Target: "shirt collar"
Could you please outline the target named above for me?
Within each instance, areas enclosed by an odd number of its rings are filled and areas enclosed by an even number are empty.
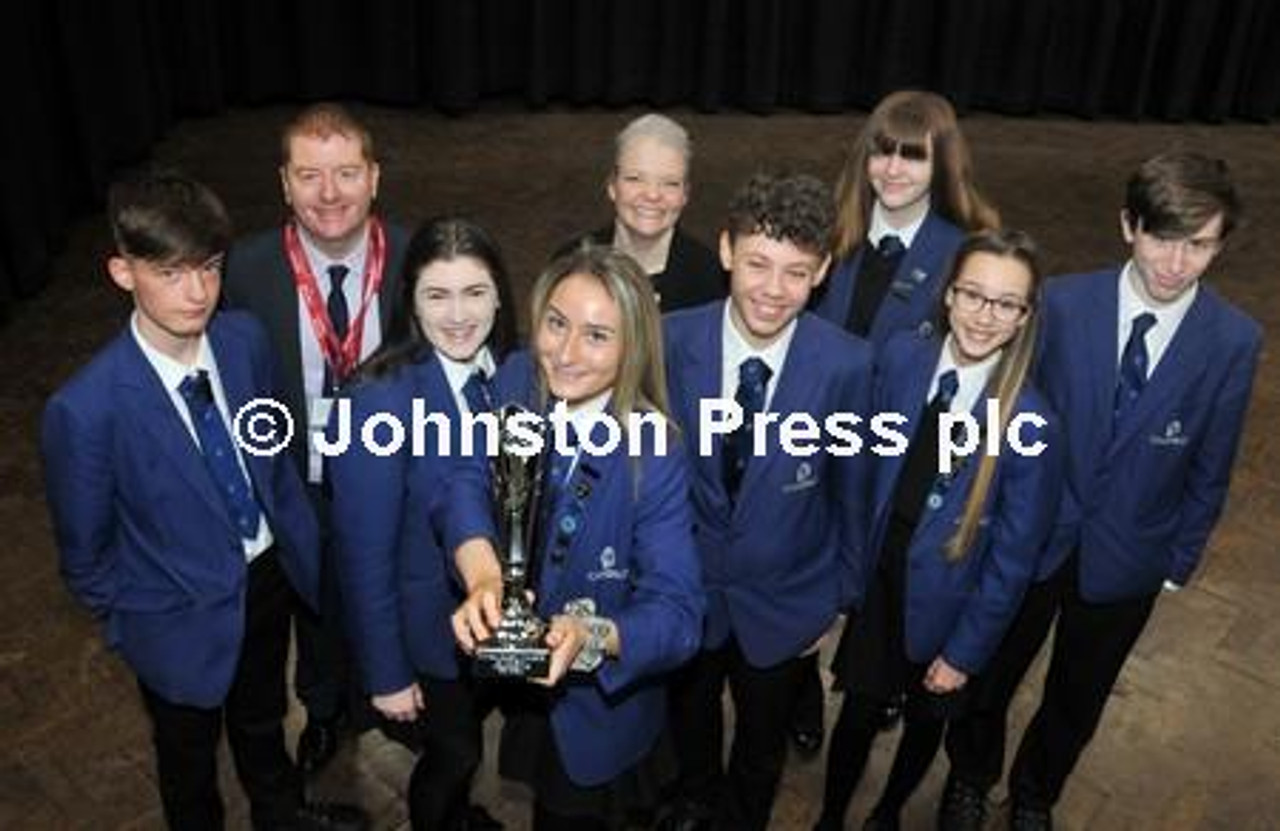
[[[460,391],[470,377],[477,369],[483,372],[487,379],[492,380],[495,374],[496,366],[488,346],[482,346],[473,358],[466,362],[457,362],[438,350],[436,353],[452,391]]]
[[[1131,259],[1121,271],[1118,280],[1119,325],[1126,338],[1132,319],[1144,312],[1150,312],[1155,316],[1158,326],[1162,332],[1170,333],[1175,332],[1194,301],[1199,289],[1199,280],[1179,297],[1170,303],[1161,305],[1149,304],[1140,296],[1134,284],[1140,278]]]
[[[343,265],[348,268],[348,276],[354,275],[358,276],[363,275],[367,252],[369,235],[367,230],[357,245],[342,258],[334,259],[324,252],[317,246],[310,233],[301,223],[297,223],[298,233],[308,264],[322,289],[327,291],[329,286],[328,270],[330,266]],[[359,280],[346,282],[359,284]]]
[[[161,352],[151,345],[142,334],[137,323],[138,314],[135,310],[130,319],[130,327],[132,335],[144,356],[160,378],[167,391],[176,392],[184,379],[203,368],[213,379],[217,379],[217,371],[207,334],[201,333],[199,341],[198,350],[195,362],[189,366]]]
[[[882,238],[887,235],[897,236],[905,248],[910,248],[915,237],[929,214],[927,208],[916,220],[901,228],[895,228],[888,223],[883,208],[878,201],[873,206],[870,224],[867,235],[868,240],[873,246],[878,246]]]
[[[1003,353],[1003,348],[997,350],[981,361],[974,364],[962,366],[956,363],[953,356],[954,335],[949,333],[944,342],[929,393],[930,399],[936,393],[938,379],[949,370],[956,370],[958,387],[951,406],[951,412],[969,412],[982,395]]]
[[[757,349],[747,342],[738,331],[732,320],[730,308],[733,300],[726,300],[722,319],[723,341],[723,350],[727,364],[735,367],[748,358],[755,357],[762,359],[772,372],[771,378],[776,379],[779,375],[786,358],[798,324],[798,319],[793,319],[774,341],[763,349]]]

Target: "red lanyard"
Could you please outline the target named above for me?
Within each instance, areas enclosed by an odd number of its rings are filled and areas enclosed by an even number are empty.
[[[294,221],[286,222],[283,229],[284,248],[292,270],[295,284],[308,314],[312,328],[325,360],[337,379],[341,380],[347,377],[359,361],[366,311],[370,302],[377,294],[382,282],[386,257],[386,239],[383,227],[378,217],[370,217],[369,243],[362,283],[361,300],[356,314],[343,341],[339,341],[329,318],[325,302],[321,297],[316,277],[311,271]]]

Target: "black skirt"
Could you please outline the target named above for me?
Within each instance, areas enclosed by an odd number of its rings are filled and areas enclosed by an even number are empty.
[[[534,792],[537,800],[548,810],[560,815],[590,817],[603,821],[613,828],[648,825],[658,804],[663,788],[674,779],[678,770],[675,755],[665,731],[660,731],[650,752],[636,764],[610,781],[600,785],[584,786],[574,782],[564,768],[550,719],[550,711],[557,695],[557,690],[530,685],[514,689],[509,699],[504,699],[504,720],[499,757],[500,776],[527,784]],[[592,738],[603,743],[609,741],[607,734]]]
[[[924,689],[923,682],[929,664],[912,662],[907,657],[905,641],[905,622],[907,554],[916,525],[892,513],[887,529],[879,563],[862,611],[846,628],[832,661],[835,688],[884,706],[887,722],[892,722],[903,709],[924,718],[954,718],[964,711],[969,683],[952,693],[936,694]]]

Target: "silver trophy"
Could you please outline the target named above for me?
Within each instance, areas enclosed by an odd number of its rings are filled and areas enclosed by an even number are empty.
[[[547,624],[537,617],[528,597],[530,557],[535,545],[535,526],[541,500],[543,454],[536,452],[535,439],[542,434],[541,420],[535,417],[522,420],[516,428],[517,417],[530,411],[509,404],[498,412],[499,452],[491,462],[491,476],[500,537],[499,556],[503,582],[503,600],[500,623],[495,632],[478,644],[474,657],[474,673],[477,677],[518,679],[547,677],[551,652],[544,642]]]

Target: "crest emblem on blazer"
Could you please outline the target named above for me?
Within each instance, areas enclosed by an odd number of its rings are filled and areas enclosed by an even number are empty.
[[[795,476],[793,481],[783,486],[784,493],[792,493],[808,489],[817,486],[819,481],[816,476],[812,464],[807,461],[801,461],[796,468]]]
[[[616,549],[611,545],[606,545],[601,550],[599,556],[599,569],[588,573],[588,580],[594,582],[604,580],[625,580],[629,575],[629,569],[618,569],[616,561]]]
[[[1162,434],[1154,434],[1149,437],[1151,445],[1168,447],[1170,446],[1181,447],[1187,445],[1188,439],[1183,432],[1183,427],[1180,419],[1174,418],[1165,424]]]
[[[922,269],[914,267],[906,277],[894,280],[891,286],[891,292],[897,297],[904,300],[910,298],[917,288],[929,279],[929,275]]]

